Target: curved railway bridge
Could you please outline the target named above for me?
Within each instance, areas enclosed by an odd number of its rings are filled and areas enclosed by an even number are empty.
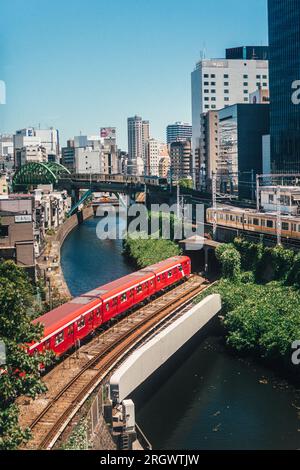
[[[206,280],[198,276],[192,276],[187,281],[164,294],[152,302],[140,308],[121,320],[109,329],[98,334],[79,350],[66,358],[43,378],[49,390],[46,394],[33,401],[23,397],[18,400],[20,408],[20,426],[31,428],[32,438],[25,449],[41,449],[48,450],[52,449],[72,419],[91,395],[101,384],[106,383],[111,374],[125,359],[136,348],[159,326],[168,321],[180,310],[190,304],[197,295],[209,286]]]

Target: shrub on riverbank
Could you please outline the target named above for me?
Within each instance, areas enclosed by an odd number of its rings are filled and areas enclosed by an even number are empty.
[[[143,268],[161,261],[170,257],[176,256],[181,254],[181,251],[178,245],[174,242],[169,240],[148,238],[147,239],[139,238],[127,238],[124,242],[124,252],[125,256],[135,263],[138,268]]]
[[[300,266],[300,256],[290,251],[280,247],[272,249],[249,243],[239,239],[232,244],[220,246],[215,254],[222,266],[222,278],[215,286],[208,290],[195,301],[199,302],[204,296],[213,293],[219,293],[222,298],[224,320],[223,324],[226,330],[227,344],[238,352],[249,353],[268,359],[277,360],[284,360],[285,364],[291,364],[292,344],[295,340],[300,339],[300,293],[298,289]],[[272,282],[262,282],[261,270],[266,268],[267,259],[272,269]]]

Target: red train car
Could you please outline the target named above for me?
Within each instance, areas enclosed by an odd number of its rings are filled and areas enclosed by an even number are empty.
[[[93,290],[81,296],[76,298],[36,319],[33,323],[41,323],[44,327],[44,337],[40,342],[33,344],[29,347],[29,353],[33,354],[37,351],[52,350],[57,356],[61,356],[75,345],[77,341],[88,336],[99,327],[108,322],[113,318],[135,307],[152,296],[160,293],[171,286],[176,284],[191,274],[191,263],[190,258],[183,256],[177,256],[166,260],[144,269],[123,277]]]

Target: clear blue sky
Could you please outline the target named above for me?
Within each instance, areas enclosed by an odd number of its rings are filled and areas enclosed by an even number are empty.
[[[126,118],[137,113],[151,122],[151,135],[156,138],[164,139],[166,125],[177,120],[191,121],[190,74],[200,56],[200,51],[205,47],[207,57],[222,57],[226,48],[240,45],[267,44],[267,0],[68,0],[0,0],[0,80],[5,80],[7,87],[7,105],[0,107],[0,132],[11,132],[18,128],[29,126],[52,126],[60,129],[62,142],[81,131],[90,134],[97,133],[101,126],[117,126],[119,145],[127,149]]]

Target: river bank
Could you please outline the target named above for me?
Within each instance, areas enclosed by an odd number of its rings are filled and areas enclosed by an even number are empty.
[[[65,241],[72,231],[81,223],[94,216],[92,207],[87,207],[83,209],[81,213],[75,214],[66,220],[63,225],[59,228],[55,234],[51,235],[46,235],[46,242],[44,251],[37,260],[37,270],[39,279],[48,284],[47,294],[48,302],[51,303],[51,298],[58,296],[62,301],[68,301],[72,296],[67,283],[66,283],[61,265],[61,250]]]

